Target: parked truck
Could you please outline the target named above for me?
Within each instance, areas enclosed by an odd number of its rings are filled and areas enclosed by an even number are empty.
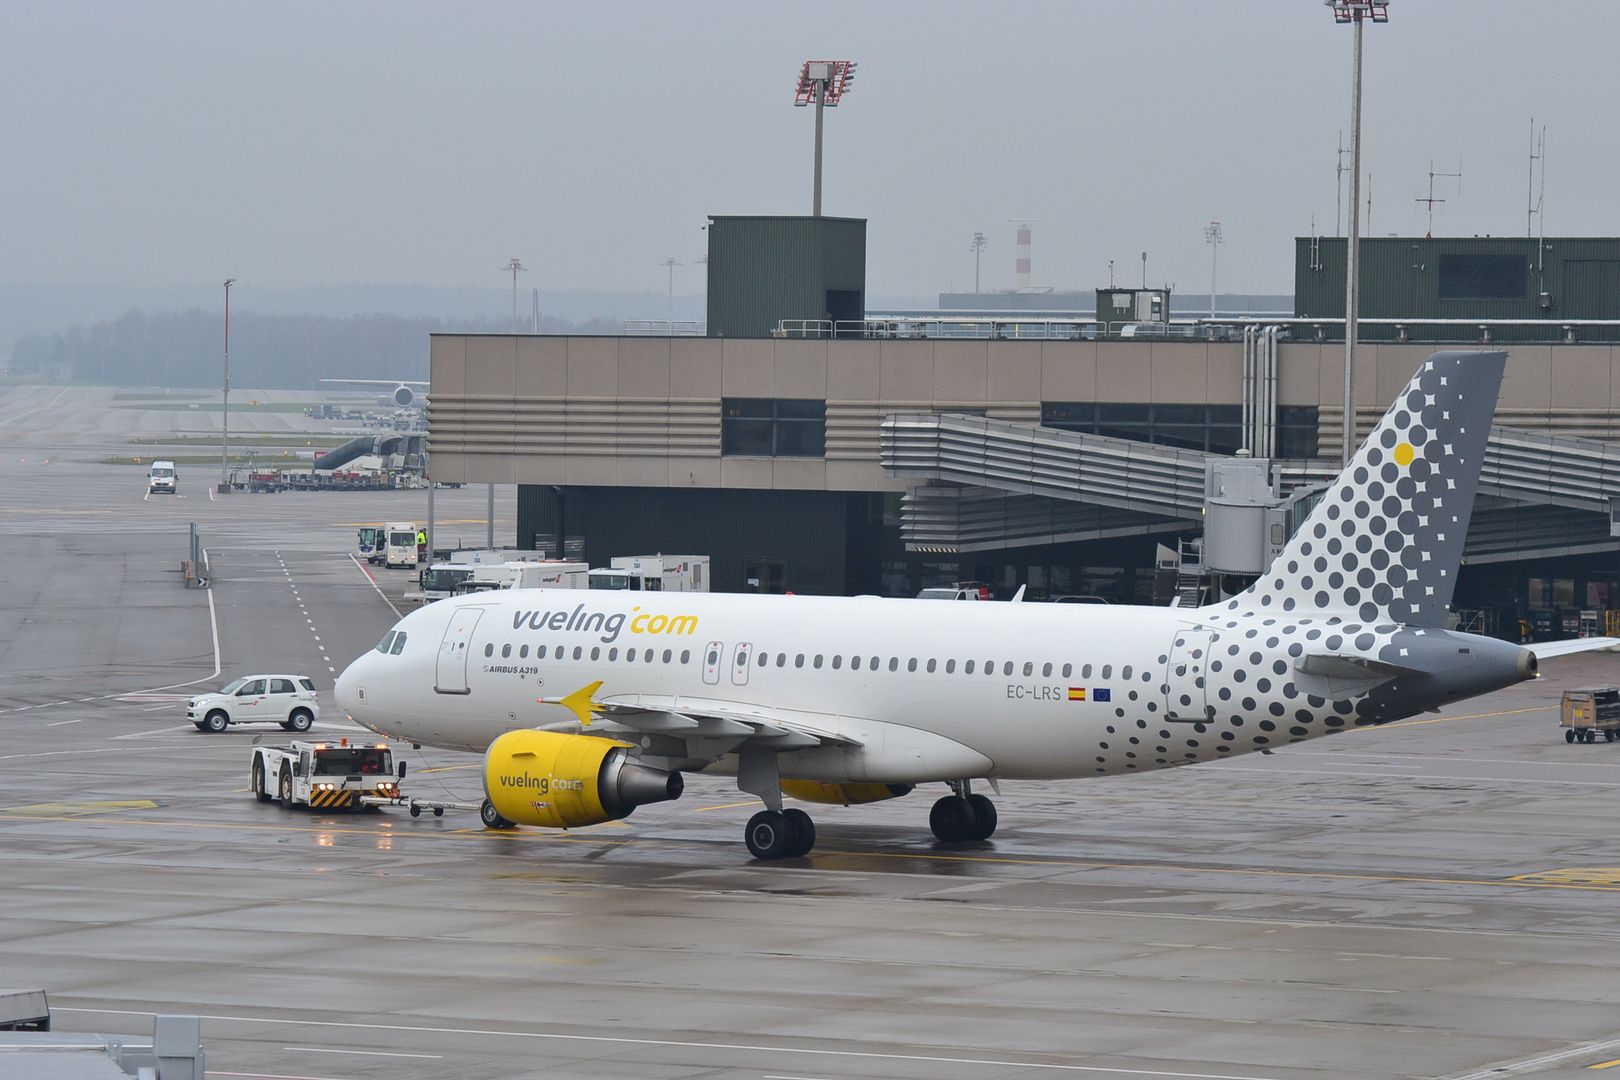
[[[595,589],[610,589],[634,591],[709,592],[710,556],[660,555],[612,557],[609,568],[591,569],[589,587]]]
[[[586,588],[588,584],[589,565],[582,562],[548,561],[529,561],[498,564],[466,564],[440,563],[427,568],[422,577],[423,601],[428,602],[468,593],[511,588]]]

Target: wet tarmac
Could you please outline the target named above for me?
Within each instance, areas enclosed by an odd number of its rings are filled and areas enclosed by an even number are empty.
[[[485,832],[474,815],[324,814],[257,804],[246,791],[249,744],[288,737],[276,726],[203,735],[182,717],[187,694],[249,671],[311,673],[324,693],[318,735],[362,735],[331,706],[331,678],[391,626],[406,578],[351,560],[356,524],[423,516],[423,492],[208,497],[206,469],[182,469],[182,499],[145,499],[141,471],[79,460],[65,443],[47,468],[0,444],[0,582],[0,984],[47,987],[59,1029],[150,1034],[152,1013],[200,1013],[210,1076],[311,1077],[963,1078],[1071,1076],[1228,1078],[1572,1076],[1620,1059],[1620,744],[1566,745],[1556,725],[1562,687],[1620,679],[1620,658],[1605,653],[1546,662],[1542,678],[1439,714],[1226,762],[1140,777],[1004,785],[997,836],[984,844],[943,848],[926,828],[931,792],[860,808],[812,808],[820,839],[811,857],[768,865],[749,861],[740,833],[755,804],[719,779],[692,778],[681,801],[639,809],[628,821],[562,834]],[[473,801],[481,795],[476,757],[408,750],[412,793]],[[185,590],[177,569],[194,519],[214,560],[213,589]],[[482,489],[439,492],[440,516],[482,532]]]

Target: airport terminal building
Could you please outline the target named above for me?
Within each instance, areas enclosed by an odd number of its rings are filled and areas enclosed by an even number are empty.
[[[843,317],[864,305],[864,221],[804,218],[714,219],[711,229],[709,336],[434,335],[428,429],[435,481],[518,485],[517,546],[581,555],[595,566],[623,553],[670,551],[710,554],[716,590],[907,595],[929,585],[980,579],[1005,596],[1023,584],[1031,597],[1084,594],[1118,602],[1167,602],[1163,556],[1203,533],[1208,463],[1240,455],[1268,459],[1277,493],[1300,489],[1337,471],[1343,427],[1343,345],[1331,311],[1297,312],[1294,320],[1138,340],[1075,325],[896,325]],[[1442,297],[1428,310],[1401,310],[1412,321],[1358,347],[1357,424],[1365,433],[1430,352],[1488,338],[1509,359],[1455,605],[1471,627],[1513,638],[1527,624],[1539,636],[1562,636],[1582,614],[1620,608],[1620,360],[1617,329],[1556,309],[1533,335],[1499,315],[1495,333],[1464,297],[1466,327],[1448,319]],[[798,267],[790,288],[759,288],[782,258]],[[1534,272],[1523,278],[1528,312],[1545,311]],[[1505,259],[1482,286],[1504,291]],[[1318,248],[1301,247],[1302,259],[1328,261]]]

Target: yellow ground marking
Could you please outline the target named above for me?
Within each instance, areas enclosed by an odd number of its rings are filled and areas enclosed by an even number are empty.
[[[1589,1069],[1605,1069],[1617,1066],[1620,1066],[1620,1059],[1613,1060],[1588,1066]]]
[[[477,763],[458,766],[429,768],[418,770],[413,770],[423,774],[474,768],[484,768],[484,763]]]
[[[1455,720],[1467,720],[1501,716],[1555,709],[1561,707],[1557,705],[1546,705],[1548,706],[1533,707],[1480,714],[1474,714],[1451,717],[1441,717],[1419,720],[1410,720],[1381,725],[1383,729]],[[1379,729],[1370,727],[1351,729],[1355,731],[1370,731]]]
[[[159,804],[151,800],[129,800],[123,801],[55,802],[0,808],[0,814],[46,819],[72,818],[98,814],[137,810],[148,810],[157,809]]]
[[[1593,867],[1589,868],[1566,868],[1545,871],[1514,877],[1512,881],[1542,884],[1590,885],[1609,887],[1620,886],[1620,867]]]
[[[701,812],[711,810],[733,808],[750,806],[758,804],[758,800],[749,800],[751,801],[696,808],[694,812]]]
[[[15,415],[0,422],[0,426],[4,426],[28,416],[42,412],[55,406],[73,387],[66,387],[45,406],[38,407]]]

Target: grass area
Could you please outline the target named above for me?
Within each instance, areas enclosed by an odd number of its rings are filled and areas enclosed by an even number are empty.
[[[314,463],[295,458],[290,453],[285,456],[264,454],[251,456],[232,454],[228,459],[230,464],[243,467],[259,467],[278,470],[285,469],[310,470]],[[158,459],[174,461],[177,466],[190,465],[219,465],[220,455],[178,455],[170,456],[159,454],[145,457],[115,456],[102,459],[102,463],[112,465],[150,466],[152,461]]]
[[[183,411],[222,412],[222,404],[215,402],[191,403],[180,401],[154,401],[149,403],[120,405],[115,408],[149,411]],[[312,403],[284,402],[258,402],[238,403],[232,402],[230,412],[291,413],[301,413],[318,406]]]
[[[350,441],[351,437],[292,433],[231,434],[231,443],[238,444],[282,447],[304,447],[327,448],[340,446]],[[185,436],[178,435],[131,439],[132,445],[179,446],[184,447],[218,445],[221,439],[216,435]]]

